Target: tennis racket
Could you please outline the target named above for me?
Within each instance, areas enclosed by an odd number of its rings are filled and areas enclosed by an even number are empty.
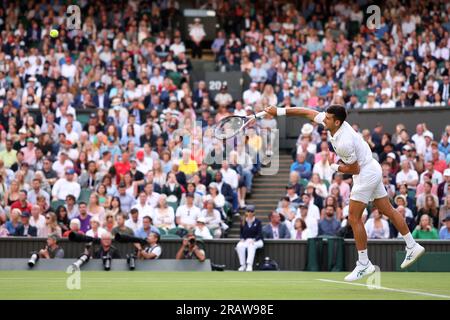
[[[223,119],[216,125],[215,130],[215,137],[218,139],[228,139],[233,137],[240,133],[252,120],[257,119],[262,117],[266,114],[265,110],[258,113],[250,116],[237,116],[235,115],[227,117]]]

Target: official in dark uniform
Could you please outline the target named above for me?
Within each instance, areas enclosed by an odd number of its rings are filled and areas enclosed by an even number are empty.
[[[262,232],[262,224],[260,220],[255,218],[255,207],[252,205],[248,205],[246,208],[245,218],[241,225],[240,232],[240,240],[236,247],[236,250],[238,254],[240,264],[239,271],[253,271],[253,266],[256,250],[263,247]]]

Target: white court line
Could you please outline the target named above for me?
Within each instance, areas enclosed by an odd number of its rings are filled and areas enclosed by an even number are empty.
[[[319,281],[334,283],[350,285],[356,286],[360,286],[369,288],[370,287],[376,289],[389,291],[403,293],[427,296],[439,298],[450,299],[450,296],[424,292],[401,289],[390,288],[378,286],[372,286],[364,284],[358,283],[353,283],[349,282],[332,280],[326,279],[315,279]]]

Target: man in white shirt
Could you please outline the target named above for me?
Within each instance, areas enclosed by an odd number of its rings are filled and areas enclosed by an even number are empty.
[[[395,108],[395,104],[393,100],[390,99],[387,93],[383,92],[381,96],[382,100],[381,105],[380,103],[380,108],[384,109],[385,108]]]
[[[227,160],[223,160],[222,165],[221,172],[223,177],[223,181],[227,183],[232,187],[233,191],[236,191],[238,187],[239,177],[237,173],[234,169],[230,168]]]
[[[316,237],[318,234],[318,219],[314,218],[308,213],[309,211],[309,207],[306,203],[301,202],[297,210],[296,219],[299,218],[303,219],[306,224],[307,228],[308,231],[309,229],[309,236],[312,237]]]
[[[176,223],[178,226],[189,230],[194,228],[196,224],[197,218],[201,216],[201,212],[199,208],[194,205],[194,193],[186,193],[186,204],[178,207],[176,213]]]
[[[74,176],[76,172],[71,168],[66,170],[65,177],[58,179],[53,187],[52,192],[52,196],[54,200],[65,200],[68,195],[73,195],[77,200],[79,196],[81,189],[80,184],[76,180]]]
[[[36,227],[37,229],[37,236],[42,238],[43,234],[43,229],[44,231],[46,225],[46,221],[45,216],[41,214],[41,210],[40,206],[36,205],[33,205],[31,209],[31,216],[29,222],[30,225]]]
[[[273,116],[301,116],[324,126],[329,134],[330,141],[336,153],[340,158],[339,162],[331,165],[332,169],[341,173],[353,175],[353,186],[350,198],[348,219],[354,234],[356,247],[358,251],[358,259],[355,269],[345,277],[345,281],[355,281],[375,272],[375,266],[370,262],[367,252],[367,235],[362,219],[362,215],[369,201],[373,201],[380,213],[386,215],[403,237],[406,243],[406,256],[400,268],[406,268],[416,261],[426,250],[414,240],[403,217],[393,208],[383,184],[381,166],[372,156],[372,152],[366,141],[352,127],[346,120],[347,112],[343,105],[330,105],[325,112],[319,112],[311,109],[295,107],[290,109],[271,107],[266,107],[265,111]]]
[[[416,134],[414,134],[411,138],[415,144],[416,149],[418,154],[420,154],[425,155],[426,147],[425,136],[425,132],[429,132],[430,133],[426,133],[431,135],[431,139],[433,139],[433,137],[432,133],[427,130],[425,130],[424,126],[421,122],[416,127]]]
[[[153,217],[154,213],[153,207],[148,204],[147,199],[147,195],[143,190],[139,195],[138,202],[131,208],[136,208],[139,212],[139,219],[141,219],[145,216],[148,216]]]
[[[316,221],[320,220],[320,212],[318,207],[313,203],[312,198],[309,194],[305,193],[302,196],[302,200],[304,204],[308,207],[308,216],[312,218],[318,220]]]
[[[130,211],[129,219],[125,222],[125,226],[131,229],[135,233],[140,229],[142,228],[142,220],[143,219],[139,218],[139,210],[135,208],[132,208]]]
[[[174,39],[174,43],[170,46],[170,51],[173,51],[174,56],[177,57],[181,52],[185,52],[186,50],[184,43],[181,40],[180,36],[176,36]]]
[[[144,192],[146,193],[147,199],[146,201],[149,206],[153,208],[155,208],[158,204],[159,199],[161,195],[153,190],[154,188],[153,183],[149,181],[150,182],[147,182],[144,188]]]
[[[396,176],[396,182],[398,187],[402,184],[407,184],[408,188],[408,189],[415,190],[418,183],[419,178],[418,174],[415,170],[410,168],[409,161],[404,159],[401,163],[402,170],[399,171]]]
[[[69,84],[71,84],[73,83],[76,72],[76,68],[75,64],[72,63],[72,59],[70,57],[66,57],[65,64],[64,63],[61,67],[61,75],[69,80]]]
[[[70,167],[73,167],[73,163],[72,161],[68,159],[68,155],[66,151],[61,151],[59,155],[59,159],[52,165],[52,169],[57,173],[59,178],[63,177],[66,169]]]
[[[319,174],[319,175],[322,180],[327,180],[330,184],[332,180],[333,171],[332,171],[329,163],[328,160],[329,157],[328,152],[324,151],[322,152],[321,153],[321,160],[314,165],[313,170],[313,174],[315,173]]]
[[[261,99],[261,94],[257,89],[258,86],[257,83],[253,82],[250,84],[250,88],[248,90],[244,91],[243,96],[244,104],[248,105],[252,105],[258,103]]]
[[[206,35],[203,25],[199,22],[202,21],[198,18],[194,18],[194,23],[191,27],[189,33],[192,43],[192,56],[193,58],[197,57],[201,59],[202,57],[202,50],[201,43],[204,38]]]
[[[440,184],[443,180],[443,174],[438,171],[434,169],[434,167],[433,162],[430,161],[425,163],[425,169],[426,169],[420,176],[420,183],[424,183],[424,176],[427,174],[431,176],[431,182],[434,184]]]
[[[153,166],[153,161],[151,157],[148,157],[146,158],[143,150],[139,150],[136,154],[136,159],[137,167],[136,169],[141,172],[145,175],[148,172],[152,170]]]

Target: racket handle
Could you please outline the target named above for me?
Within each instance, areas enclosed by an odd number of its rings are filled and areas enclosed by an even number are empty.
[[[262,111],[260,112],[256,114],[255,115],[256,120],[257,119],[262,117],[266,115],[266,112],[264,111]]]

